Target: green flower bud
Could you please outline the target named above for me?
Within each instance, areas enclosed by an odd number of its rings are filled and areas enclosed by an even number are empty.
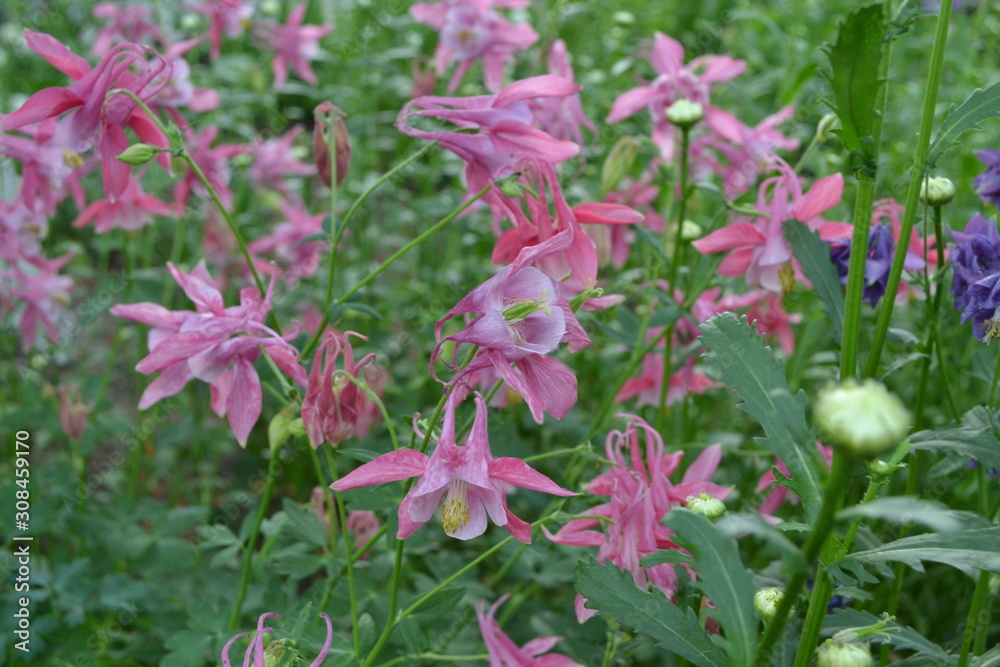
[[[817,126],[816,135],[815,135],[818,141],[825,141],[829,138],[831,131],[839,125],[839,120],[836,114],[831,112],[824,115]]]
[[[937,207],[950,203],[954,198],[956,191],[954,184],[948,179],[943,177],[931,177],[923,180],[920,192],[920,201],[926,204]]]
[[[683,221],[681,229],[681,239],[685,241],[693,241],[702,237],[704,233],[703,229],[699,224],[687,219]]]
[[[298,418],[293,420],[289,424],[289,430],[290,434],[296,437],[306,437],[306,432],[302,418]]]
[[[600,181],[601,192],[605,194],[615,190],[631,170],[636,160],[638,152],[638,142],[634,137],[624,136],[613,146],[602,166]]]
[[[273,417],[268,426],[268,434],[270,449],[272,452],[281,446],[288,438],[291,435],[292,429],[291,425],[297,413],[296,404],[288,404]]]
[[[754,609],[764,621],[768,621],[773,618],[784,597],[784,593],[781,589],[772,587],[759,590],[754,596],[753,601]]]
[[[911,416],[897,397],[892,394],[880,383],[870,379],[859,384],[851,378],[838,387],[825,389],[819,396],[815,409],[815,418],[820,430],[821,437],[847,452],[867,458],[875,457],[890,450],[898,444],[906,434],[911,422]]]
[[[523,195],[523,191],[520,185],[516,181],[508,180],[503,180],[498,182],[500,186],[501,191],[505,196],[513,198],[521,197]]]
[[[695,513],[703,515],[710,519],[715,519],[723,515],[726,511],[725,504],[721,501],[703,492],[697,496],[688,496],[686,499],[687,509]]]
[[[672,104],[666,111],[666,116],[669,122],[679,127],[686,129],[691,127],[703,119],[704,113],[702,105],[685,99],[681,99]]]
[[[874,662],[870,650],[865,646],[860,644],[838,641],[834,639],[829,639],[820,646],[817,652],[817,667],[874,667]]]
[[[122,153],[116,157],[118,160],[129,165],[137,166],[145,164],[156,158],[157,154],[163,150],[144,143],[138,143],[130,146]]]

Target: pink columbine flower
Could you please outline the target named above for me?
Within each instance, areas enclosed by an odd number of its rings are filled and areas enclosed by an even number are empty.
[[[481,600],[475,605],[479,628],[488,652],[490,667],[579,667],[578,663],[561,654],[547,654],[562,637],[541,637],[531,640],[522,647],[518,647],[502,630],[495,618],[496,611],[511,595],[506,593],[486,611],[485,602]]]
[[[281,25],[271,21],[262,21],[259,27],[259,33],[266,43],[266,48],[276,52],[272,65],[276,89],[283,88],[287,80],[288,65],[290,64],[299,77],[310,84],[317,84],[317,79],[309,64],[310,60],[316,59],[319,54],[319,40],[333,31],[333,24],[311,25],[301,25],[307,9],[307,2],[301,2],[289,15],[287,25]]]
[[[488,90],[495,92],[501,89],[505,64],[513,59],[514,53],[526,49],[537,41],[538,34],[526,23],[514,25],[495,12],[492,8],[524,8],[528,6],[527,0],[445,0],[441,2],[418,2],[411,7],[410,12],[415,19],[432,27],[440,33],[440,39],[435,55],[438,73],[443,73],[451,62],[457,62],[458,66],[449,84],[448,92],[453,93],[468,70],[477,59],[483,59],[484,84]]]
[[[158,107],[165,107],[168,114],[178,126],[185,126],[188,124],[176,109],[182,106],[196,112],[208,111],[219,107],[220,97],[216,90],[196,87],[190,79],[190,66],[183,56],[190,50],[202,42],[202,37],[174,43],[162,55],[171,65],[170,80],[157,92],[152,101]]]
[[[476,415],[467,443],[462,447],[455,442],[455,410],[464,391],[452,391],[447,400],[441,432],[432,455],[428,456],[413,449],[399,449],[380,456],[356,469],[330,487],[338,492],[415,477],[420,478],[400,504],[398,515],[399,525],[397,537],[403,539],[411,535],[431,518],[444,497],[442,508],[442,525],[449,536],[465,541],[485,533],[488,520],[503,527],[521,542],[530,543],[530,525],[512,514],[507,506],[504,488],[507,484],[560,496],[576,495],[562,488],[520,459],[508,457],[493,459],[488,441],[485,403],[479,393],[475,395]],[[418,436],[424,437],[414,424]]]
[[[543,97],[533,104],[533,115],[540,128],[558,140],[572,141],[583,147],[583,138],[582,127],[586,127],[591,132],[596,132],[596,127],[583,113],[579,93],[564,97]],[[549,73],[574,83],[574,72],[568,60],[566,44],[562,39],[553,42],[549,49],[547,60]]]
[[[241,305],[227,308],[202,261],[189,275],[168,263],[169,272],[196,306],[196,311],[170,311],[155,303],[120,304],[111,308],[111,314],[151,326],[148,339],[150,354],[138,363],[136,370],[144,375],[163,371],[146,389],[140,399],[139,408],[144,410],[161,399],[178,394],[192,377],[211,384],[211,407],[219,417],[225,415],[240,444],[244,445],[262,410],[262,391],[259,378],[253,366],[264,348],[278,367],[300,385],[306,386],[305,370],[298,364],[298,351],[288,343],[297,333],[282,337],[263,324],[270,307],[271,291],[262,300],[256,288],[244,288],[240,293]]]
[[[356,552],[366,546],[371,538],[378,533],[380,526],[378,519],[374,512],[365,510],[356,510],[348,513],[346,523],[346,531],[353,534],[353,545]],[[367,560],[371,551],[365,551],[357,558],[362,561]]]
[[[64,195],[64,184],[74,170],[83,166],[84,162],[81,156],[66,145],[56,136],[57,122],[55,118],[50,118],[35,125],[19,128],[29,137],[22,137],[10,134],[0,135],[0,155],[5,155],[22,163],[21,185],[20,194],[25,206],[53,216],[57,204]]]
[[[334,378],[335,371],[340,370],[357,379],[364,372],[366,384],[374,391],[379,394],[386,383],[386,374],[374,367],[375,353],[368,354],[355,363],[353,348],[350,343],[351,336],[367,340],[364,336],[350,331],[343,334],[330,333],[317,350],[302,406],[302,418],[308,436],[313,446],[318,448],[324,441],[336,446],[350,437],[364,438],[371,427],[381,416],[377,406],[352,382],[343,378]],[[336,369],[337,363],[342,359],[342,369]]]
[[[830,224],[840,230],[840,223],[826,223],[819,215],[841,202],[843,190],[843,176],[838,173],[816,180],[804,195],[799,180],[787,163],[776,158],[780,174],[767,179],[761,184],[756,208],[766,215],[754,218],[743,218],[696,241],[692,244],[699,252],[706,254],[734,250],[722,262],[718,271],[720,275],[733,277],[744,274],[748,284],[777,292],[791,291],[798,276],[791,248],[784,236],[782,227],[785,220],[792,218],[804,223],[824,237],[824,226]]]
[[[280,201],[279,206],[285,219],[268,234],[258,237],[249,244],[248,250],[255,259],[258,270],[265,273],[277,273],[280,269],[285,271],[284,277],[289,288],[294,287],[300,279],[315,274],[323,255],[325,245],[318,240],[303,242],[309,236],[322,233],[322,221],[326,214],[312,215],[297,202]],[[274,265],[274,260],[278,261],[278,266]]]
[[[611,123],[618,122],[633,115],[645,107],[649,110],[654,124],[652,135],[653,142],[657,145],[664,160],[668,162],[673,161],[675,128],[666,118],[666,109],[681,98],[701,104],[707,108],[712,84],[729,80],[743,73],[746,66],[744,61],[718,55],[699,56],[684,66],[684,48],[679,42],[657,31],[649,60],[658,75],[654,81],[624,93],[616,99],[607,120]]]
[[[200,0],[199,2],[187,4],[193,11],[209,17],[211,22],[205,35],[211,44],[210,55],[213,61],[220,55],[223,35],[232,39],[239,36],[250,23],[250,18],[253,13],[253,4],[245,0]]]
[[[264,636],[272,631],[272,628],[265,627],[264,623],[267,618],[279,618],[278,613],[265,613],[259,617],[256,632],[244,656],[243,667],[251,667],[251,660],[253,660],[252,667],[265,667],[269,664],[264,645]],[[318,615],[325,621],[327,632],[324,644],[316,658],[309,667],[320,667],[325,660],[332,644],[333,638],[333,629],[331,620],[324,611]],[[229,657],[230,650],[237,640],[251,635],[251,633],[240,633],[231,638],[225,645],[221,654],[221,658],[223,667],[232,667]]]
[[[432,368],[445,341],[478,345],[480,349],[477,355],[450,384],[453,385],[477,370],[491,367],[499,373],[507,384],[525,399],[536,422],[541,423],[544,411],[560,420],[576,402],[577,379],[564,365],[548,356],[561,342],[566,342],[571,352],[585,348],[590,342],[564,297],[560,296],[558,283],[530,264],[544,254],[555,250],[569,242],[571,236],[564,234],[553,238],[549,242],[524,249],[513,262],[461,300],[436,326],[437,345],[431,359]],[[442,330],[448,319],[474,312],[478,314],[461,332],[442,338]]]
[[[75,227],[82,227],[93,222],[96,233],[104,233],[116,228],[130,231],[134,231],[152,223],[152,215],[172,218],[177,216],[178,211],[174,205],[166,203],[143,191],[137,179],[130,179],[124,192],[115,200],[106,199],[93,202],[82,211],[73,223]]]
[[[0,305],[13,310],[19,302],[24,304],[19,326],[22,340],[22,350],[27,351],[34,345],[39,327],[43,328],[52,342],[60,342],[59,320],[65,308],[69,303],[69,295],[74,285],[72,278],[57,273],[72,259],[72,252],[51,260],[38,256],[26,257],[14,262],[5,270],[0,270]]]
[[[84,403],[79,386],[75,384],[62,384],[57,389],[57,393],[59,405],[59,420],[64,432],[73,440],[77,442],[81,440],[90,413],[92,408]]]
[[[94,41],[91,52],[96,56],[101,56],[111,49],[114,44],[121,42],[128,42],[140,44],[162,42],[162,35],[153,19],[152,8],[139,5],[121,6],[113,2],[98,2],[92,10],[93,16],[105,22]]]
[[[646,569],[639,564],[642,556],[663,549],[679,548],[671,539],[673,533],[659,522],[673,507],[682,506],[689,497],[705,493],[722,501],[729,493],[732,487],[722,487],[708,481],[721,460],[721,445],[707,447],[688,468],[679,484],[673,484],[669,478],[678,468],[685,452],[666,454],[662,437],[642,419],[634,415],[621,414],[616,417],[630,419],[624,432],[612,431],[606,441],[606,452],[613,468],[594,479],[587,487],[587,493],[608,497],[608,501],[586,510],[585,514],[606,517],[606,533],[596,530],[602,523],[599,519],[586,518],[571,520],[554,535],[543,529],[548,538],[558,543],[577,546],[599,546],[597,560],[602,563],[607,559],[631,573],[637,586],[644,589],[651,583],[659,588],[670,598],[675,594],[677,578],[672,564],[662,564]],[[575,606],[579,622],[583,622],[598,612],[584,607],[585,599],[578,595]],[[640,433],[644,435],[645,448],[640,446]]]
[[[124,192],[129,179],[130,167],[116,159],[130,144],[124,128],[130,127],[143,143],[168,148],[167,138],[143,112],[139,111],[136,102],[123,95],[108,96],[109,91],[116,87],[129,90],[145,101],[153,97],[169,78],[170,65],[149,48],[133,44],[119,44],[106,54],[94,69],[81,57],[73,53],[63,44],[49,35],[26,30],[25,35],[29,47],[74,81],[68,88],[52,87],[36,92],[17,110],[0,120],[0,129],[7,131],[73,111],[71,115],[61,121],[57,133],[61,143],[80,154],[96,143],[100,150],[106,195],[112,200]],[[129,70],[134,64],[142,67],[139,75],[132,74]],[[169,170],[168,156],[164,152],[159,160]],[[146,57],[151,52],[156,58],[148,63]]]
[[[212,147],[218,135],[219,129],[217,125],[210,125],[200,132],[192,128],[187,129],[185,143],[188,151],[195,163],[199,165],[220,200],[227,209],[231,209],[233,195],[229,185],[231,173],[226,162],[234,156],[248,152],[250,147],[234,144],[222,144]],[[207,191],[193,171],[188,170],[176,186],[174,193],[175,202],[180,209],[184,208],[192,191],[203,197],[208,197]]]
[[[296,157],[293,144],[302,131],[302,126],[296,126],[282,136],[262,141],[258,140],[249,148],[254,157],[249,170],[250,178],[259,186],[273,188],[287,197],[291,196],[284,180],[286,176],[309,176],[316,173],[316,167],[303,162]]]

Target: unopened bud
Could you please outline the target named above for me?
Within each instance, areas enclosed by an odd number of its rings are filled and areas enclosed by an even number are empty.
[[[291,434],[291,426],[296,414],[296,405],[290,403],[277,413],[271,420],[268,427],[268,434],[270,449],[273,452],[285,442]]]
[[[835,113],[831,112],[824,115],[818,124],[816,132],[816,137],[818,141],[825,141],[829,138],[831,131],[839,125],[839,119]]]
[[[772,587],[759,590],[754,596],[753,601],[754,609],[764,621],[768,621],[773,618],[784,597],[784,593],[781,589]]]
[[[501,191],[506,197],[517,198],[523,196],[523,189],[516,181],[510,180],[503,180],[498,182]]]
[[[942,177],[931,177],[924,180],[921,185],[920,197],[921,202],[933,206],[942,206],[951,202],[954,198],[956,191],[954,184],[948,178]]]
[[[337,187],[342,183],[348,170],[352,150],[349,136],[343,119],[346,115],[329,101],[325,101],[316,107],[314,111],[315,124],[313,146],[314,158],[319,175],[324,184],[331,186],[334,165],[336,170],[336,181]],[[335,155],[331,164],[331,148]]]
[[[600,178],[600,188],[602,193],[606,194],[615,190],[631,170],[636,160],[638,152],[638,141],[632,136],[623,136],[612,148],[602,166]]]
[[[136,166],[145,164],[156,158],[161,149],[155,148],[143,143],[138,143],[130,146],[116,158],[122,162],[131,165]]]
[[[899,398],[889,392],[881,383],[869,379],[860,384],[852,379],[837,387],[825,389],[818,398],[815,410],[815,419],[824,438],[843,450],[858,456],[869,458],[877,456],[895,447],[906,434],[911,422],[911,417]]]
[[[838,641],[834,639],[829,639],[820,646],[817,652],[817,667],[873,667],[874,663],[871,652],[867,646],[854,643]]]
[[[687,129],[693,126],[703,119],[704,113],[703,108],[701,104],[684,99],[679,99],[666,109],[666,116],[669,122],[679,127]]]
[[[725,504],[721,501],[704,492],[696,496],[688,496],[686,499],[687,509],[697,514],[701,514],[710,519],[715,519],[723,515],[726,511]]]
[[[703,229],[699,224],[687,219],[683,221],[681,228],[681,239],[685,241],[693,241],[702,237],[704,233]]]

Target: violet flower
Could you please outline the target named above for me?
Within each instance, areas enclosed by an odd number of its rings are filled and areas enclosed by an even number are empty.
[[[865,279],[862,298],[873,308],[885,293],[896,247],[892,229],[888,225],[878,222],[870,227],[865,269]],[[837,270],[842,284],[847,286],[852,238],[825,239],[831,243],[831,259]],[[924,267],[924,260],[908,249],[903,267],[908,271],[915,271]]]
[[[983,149],[976,152],[976,156],[987,165],[987,169],[973,180],[973,186],[983,201],[1000,207],[1000,150],[990,149]]]
[[[274,630],[264,626],[264,621],[268,618],[279,618],[278,613],[266,613],[259,616],[256,633],[244,656],[243,667],[251,667],[251,659],[253,660],[252,667],[265,667],[269,664],[264,646],[264,636]],[[320,667],[325,660],[332,644],[333,638],[333,629],[331,620],[324,611],[318,615],[324,620],[327,630],[325,642],[315,660],[310,663],[310,667]],[[225,645],[221,654],[221,658],[223,667],[233,667],[229,657],[230,649],[238,639],[252,635],[249,633],[240,633],[231,638]]]
[[[962,312],[961,322],[973,319],[973,333],[978,340],[987,343],[994,338],[1000,337],[1000,252],[1000,237],[995,219],[986,219],[977,212],[962,232],[951,231],[956,244],[951,247],[951,257],[954,268],[954,275],[951,289],[955,300],[955,308]]]
[[[412,449],[400,449],[384,454],[354,470],[330,487],[338,492],[416,477],[418,481],[404,498],[398,510],[398,539],[406,539],[432,517],[438,506],[442,507],[442,524],[447,535],[463,540],[472,539],[484,533],[489,520],[507,530],[519,541],[530,544],[530,525],[512,514],[508,508],[504,489],[507,484],[561,496],[571,496],[576,494],[562,488],[520,459],[508,457],[493,459],[489,446],[486,422],[487,408],[481,395],[475,394],[476,414],[467,443],[463,446],[456,444],[455,411],[464,391],[452,391],[447,400],[441,432],[431,457]],[[424,436],[414,422],[414,428],[420,438]]]

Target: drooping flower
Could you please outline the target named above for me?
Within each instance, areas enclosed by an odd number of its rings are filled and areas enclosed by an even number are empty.
[[[976,338],[986,343],[1000,335],[1000,235],[997,231],[997,222],[993,219],[986,219],[977,212],[962,232],[951,231],[955,242],[951,247],[951,254],[954,270],[952,289],[956,309],[962,312],[961,322],[973,319],[973,331]]]
[[[82,211],[73,223],[75,227],[83,227],[90,223],[94,223],[94,230],[98,233],[104,233],[116,228],[129,231],[133,231],[152,223],[152,216],[174,217],[178,214],[175,206],[162,201],[151,195],[144,193],[137,179],[130,179],[124,192],[115,200],[106,199],[93,202]]]
[[[525,248],[514,261],[462,299],[435,327],[438,343],[431,359],[432,370],[445,341],[480,346],[477,355],[450,384],[453,385],[477,370],[491,367],[499,373],[507,384],[525,399],[536,422],[541,423],[543,411],[560,420],[576,402],[577,379],[563,364],[547,356],[564,340],[572,352],[588,346],[590,342],[564,297],[560,297],[559,284],[529,263],[569,242],[570,235],[554,236],[549,242]],[[444,324],[455,317],[474,312],[478,314],[462,331],[442,338]],[[453,362],[457,360],[458,348],[456,344]]]
[[[303,1],[289,14],[286,26],[270,21],[261,21],[259,31],[266,44],[266,48],[273,50],[276,54],[272,63],[272,68],[275,79],[275,87],[280,90],[286,83],[289,63],[300,78],[311,84],[317,84],[317,79],[309,63],[310,60],[315,60],[319,54],[319,40],[333,31],[333,24],[311,25],[302,25],[308,5]]]
[[[250,667],[253,660],[252,667],[266,667],[269,663],[264,644],[264,636],[272,631],[272,628],[265,627],[264,623],[267,618],[279,618],[278,613],[265,613],[259,617],[256,632],[244,656],[243,667]],[[325,642],[316,658],[310,663],[310,667],[320,667],[325,660],[332,644],[333,638],[333,629],[331,620],[324,611],[318,615],[324,620],[327,630]],[[223,667],[232,667],[229,657],[231,647],[240,639],[251,635],[251,633],[240,633],[231,638],[224,647],[221,656]]]
[[[60,257],[49,260],[39,256],[29,257],[13,262],[9,268],[0,271],[0,304],[11,310],[23,303],[19,326],[23,350],[28,351],[34,344],[40,326],[53,342],[60,342],[59,320],[65,308],[69,303],[69,295],[74,285],[73,279],[58,272],[72,259],[73,253],[67,253]]]
[[[1000,207],[1000,150],[992,149],[983,149],[976,152],[976,156],[987,165],[987,169],[973,180],[973,186],[983,201]]]
[[[381,417],[377,406],[351,381],[341,378],[334,379],[337,363],[342,357],[342,371],[357,379],[363,372],[367,384],[375,393],[380,393],[387,377],[374,366],[375,354],[368,354],[356,362],[350,340],[351,335],[366,340],[364,336],[349,331],[342,335],[334,333],[329,334],[317,350],[302,406],[302,419],[312,446],[317,447],[325,441],[335,446],[351,437],[365,438],[371,426]]]
[[[464,75],[478,58],[483,61],[484,84],[489,91],[496,92],[502,87],[504,68],[516,52],[526,49],[537,41],[538,34],[527,23],[511,24],[492,8],[524,8],[528,6],[528,0],[445,0],[441,2],[418,2],[409,9],[413,18],[432,27],[441,34],[435,55],[438,73],[444,73],[452,62],[459,63],[448,86],[449,94],[455,91]]]
[[[349,168],[352,149],[350,137],[343,119],[346,115],[328,100],[319,104],[314,110],[313,155],[316,167],[322,182],[329,187],[333,179],[333,170],[336,169],[336,182],[338,186],[343,182]],[[331,147],[336,152],[331,163]]]
[[[61,384],[57,389],[57,393],[59,405],[59,420],[64,432],[73,440],[79,442],[82,437],[92,407],[86,405],[83,401],[79,385],[73,384]]]
[[[613,467],[594,479],[587,487],[587,493],[608,497],[608,501],[586,510],[584,514],[608,518],[607,523],[595,518],[573,519],[554,535],[543,529],[548,538],[560,544],[599,547],[597,560],[602,563],[607,559],[631,573],[636,586],[644,589],[651,583],[671,598],[676,591],[677,577],[673,565],[668,563],[646,568],[640,565],[641,556],[663,549],[680,548],[671,540],[672,532],[659,522],[671,508],[685,505],[688,497],[703,494],[722,501],[732,489],[708,481],[721,460],[721,445],[707,447],[688,468],[679,484],[673,484],[669,478],[677,469],[685,452],[666,454],[661,435],[638,416],[621,414],[616,417],[630,419],[625,431],[611,431],[606,441],[606,454]],[[598,612],[584,607],[585,599],[578,595],[575,606],[579,622],[585,621]],[[645,447],[640,446],[640,434],[644,435]],[[605,532],[595,530],[604,523]]]
[[[493,459],[488,440],[485,402],[479,394],[475,394],[476,414],[467,443],[463,445],[456,444],[455,411],[464,391],[452,391],[447,400],[441,432],[431,457],[412,449],[400,449],[384,454],[354,470],[331,486],[337,492],[415,477],[419,479],[403,500],[398,511],[399,528],[396,537],[403,539],[411,535],[432,517],[440,503],[445,534],[466,541],[484,533],[489,520],[507,530],[521,542],[530,543],[530,525],[512,514],[507,506],[504,488],[507,484],[561,496],[576,495],[560,487],[520,459],[508,457]],[[424,436],[415,425],[418,437]]]
[[[148,341],[149,354],[137,364],[136,371],[146,375],[159,371],[163,371],[146,389],[140,399],[139,409],[145,409],[163,398],[178,394],[193,377],[211,384],[211,407],[219,417],[226,416],[240,444],[244,445],[262,410],[262,391],[259,377],[253,366],[264,348],[278,367],[300,385],[306,386],[305,370],[298,364],[298,351],[288,343],[298,332],[282,337],[265,325],[264,320],[270,309],[271,291],[262,298],[256,288],[244,288],[240,293],[241,305],[226,308],[220,294],[202,262],[188,275],[168,262],[169,272],[196,306],[196,311],[170,311],[155,303],[119,304],[111,308],[111,314],[151,325]]]
[[[162,42],[162,35],[156,24],[150,7],[135,5],[122,6],[112,2],[98,2],[93,8],[92,13],[95,18],[104,19],[104,24],[94,41],[91,52],[96,56],[101,56],[111,49],[114,44],[121,42],[128,42],[142,44]]]
[[[503,632],[495,618],[496,611],[511,595],[506,593],[486,611],[485,601],[480,600],[476,605],[476,612],[479,628],[488,652],[490,667],[579,667],[578,663],[561,654],[546,654],[557,642],[561,641],[562,637],[541,637],[533,639],[520,648]]]
[[[866,257],[863,299],[874,308],[879,300],[885,293],[895,250],[895,244],[892,231],[889,227],[881,223],[871,225]],[[827,239],[831,244],[831,260],[837,269],[842,285],[847,285],[851,248],[852,242],[850,238]],[[916,271],[924,266],[923,259],[908,250],[904,268],[909,271]]]

